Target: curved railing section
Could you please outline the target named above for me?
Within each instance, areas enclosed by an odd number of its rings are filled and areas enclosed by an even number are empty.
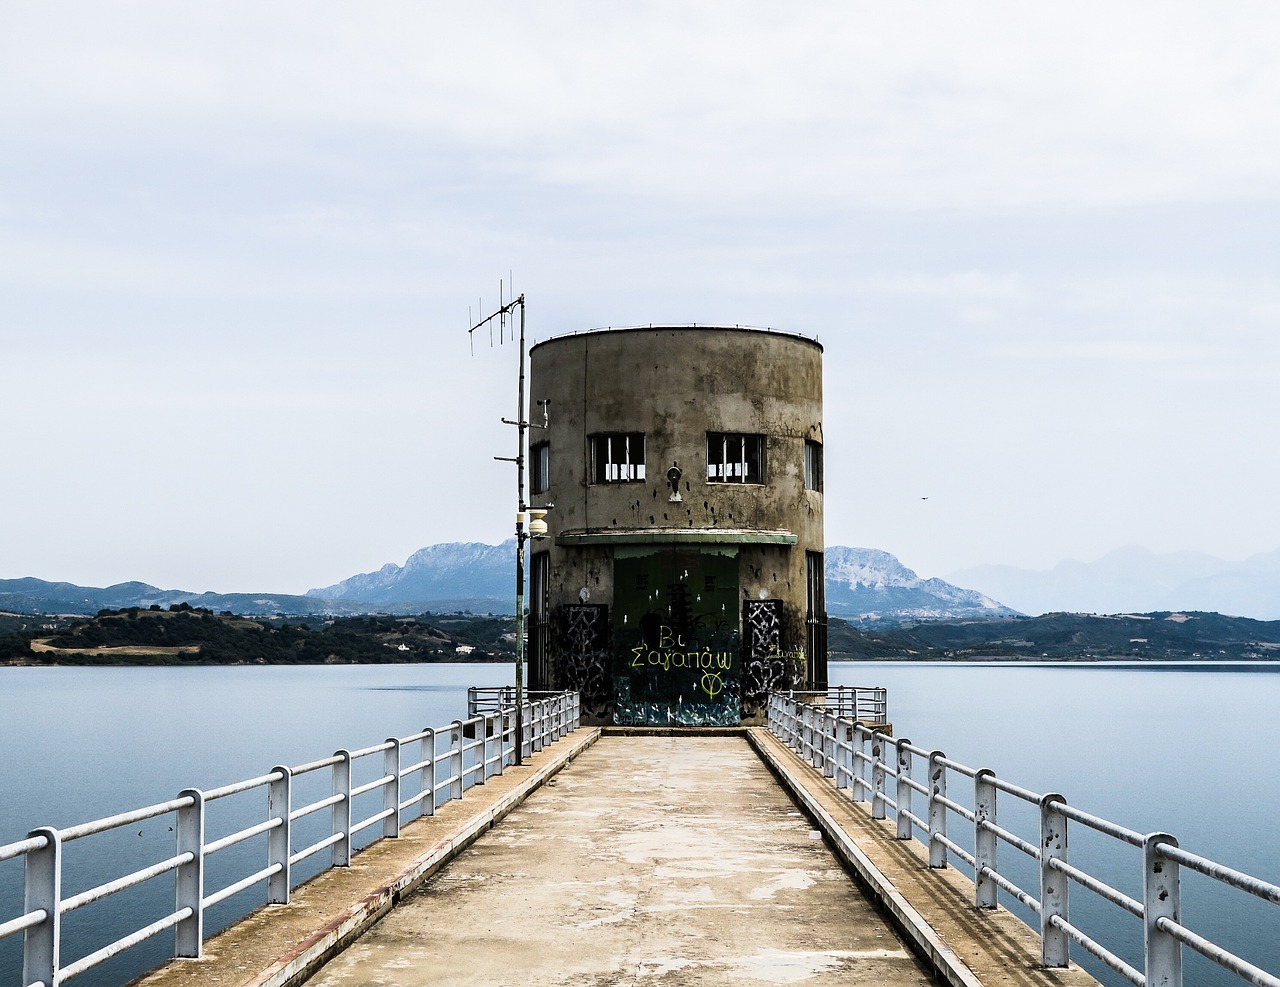
[[[23,986],[56,987],[168,929],[175,929],[175,957],[200,957],[205,936],[204,917],[209,908],[253,888],[264,888],[268,904],[287,904],[294,886],[294,867],[327,852],[328,860],[320,869],[350,865],[358,833],[381,828],[375,839],[398,837],[404,820],[433,815],[437,808],[516,763],[515,707],[513,703],[469,710],[469,718],[357,750],[339,750],[331,756],[294,767],[276,766],[263,775],[210,790],[185,789],[175,799],[72,827],[35,829],[26,839],[0,847],[0,862],[22,858],[25,864],[24,913],[0,923],[0,939],[23,933]],[[176,838],[174,855],[75,894],[63,893],[63,850],[69,843],[159,819],[168,820]],[[65,965],[62,959],[62,918],[78,909],[167,874],[175,874],[176,902],[172,912]],[[579,700],[575,692],[533,694],[523,705],[522,755],[530,756],[579,727]],[[212,840],[206,835],[207,809],[215,802],[255,790],[265,794],[266,812],[262,821]],[[218,853],[260,836],[266,836],[266,865],[219,888],[206,887],[206,863]],[[329,813],[328,835],[304,847],[295,847],[295,825],[308,817]],[[294,788],[300,778],[329,774],[329,795],[298,805]],[[356,819],[352,805],[368,794],[381,805],[365,817]],[[353,781],[355,765],[372,765],[375,777],[360,784]]]
[[[1280,978],[1198,934],[1182,923],[1180,870],[1184,868],[1211,879],[1224,891],[1238,892],[1280,905],[1279,887],[1187,851],[1169,833],[1139,833],[1071,806],[1060,793],[1036,793],[1001,778],[988,768],[976,769],[904,739],[894,737],[853,715],[833,697],[829,706],[822,695],[774,694],[769,699],[768,724],[771,731],[855,802],[870,802],[870,817],[895,822],[898,840],[920,839],[928,849],[930,868],[948,868],[950,855],[962,860],[974,871],[974,906],[994,910],[1002,890],[1037,915],[1044,967],[1067,967],[1073,942],[1136,987],[1183,987],[1182,948],[1188,947],[1249,984],[1280,987]],[[1068,862],[1069,830],[1078,826],[1140,851],[1143,881],[1140,901]],[[1126,962],[1108,945],[1088,935],[1068,919],[1071,888],[1079,887],[1138,919],[1143,931],[1143,970]],[[1019,835],[1007,828],[998,810],[1003,795],[1037,809],[1039,830]],[[1016,884],[1000,861],[999,848],[1008,845],[1033,863],[1040,876],[1039,887],[1030,890]],[[972,851],[948,835],[949,824],[957,821],[970,832]]]

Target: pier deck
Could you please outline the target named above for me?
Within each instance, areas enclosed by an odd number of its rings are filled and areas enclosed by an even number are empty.
[[[1039,970],[1037,938],[1008,913],[977,913],[963,877],[929,871],[917,848],[899,842],[861,806],[851,805],[763,729],[733,736],[604,736],[583,730],[424,821],[358,855],[352,867],[328,873],[295,893],[294,904],[266,908],[208,942],[206,961],[176,961],[140,981],[150,987],[298,984],[311,972],[310,987],[440,984],[696,984],[765,983],[919,985],[931,984],[1080,985],[1096,983],[1078,970]],[[320,962],[359,934],[360,938],[320,968]]]
[[[769,983],[927,985],[932,979],[855,885],[744,739],[609,737],[577,761],[308,983],[313,987],[385,984],[710,984]]]

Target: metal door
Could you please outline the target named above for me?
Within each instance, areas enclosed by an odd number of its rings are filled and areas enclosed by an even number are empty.
[[[614,647],[615,723],[627,725],[671,726],[737,725],[740,721],[739,594],[737,549],[654,548],[618,549],[614,562]]]

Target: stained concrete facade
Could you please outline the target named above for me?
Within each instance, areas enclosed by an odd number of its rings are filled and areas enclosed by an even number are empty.
[[[781,332],[717,327],[654,327],[584,332],[542,342],[531,349],[530,404],[535,425],[546,408],[547,428],[531,432],[531,504],[547,510],[548,538],[530,543],[531,688],[574,688],[583,694],[585,716],[596,722],[638,725],[726,725],[753,720],[769,689],[826,687],[826,621],[823,579],[822,348],[815,340]]]

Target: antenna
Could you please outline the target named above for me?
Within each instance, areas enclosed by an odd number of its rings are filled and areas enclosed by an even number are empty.
[[[530,508],[525,498],[525,466],[527,459],[527,432],[530,427],[547,428],[546,402],[539,402],[543,407],[543,425],[532,426],[527,418],[525,394],[525,296],[521,294],[506,301],[506,282],[499,280],[500,304],[498,309],[470,326],[468,333],[473,340],[475,331],[485,325],[489,328],[491,347],[494,323],[499,327],[499,343],[504,341],[508,317],[519,308],[519,365],[517,418],[513,420],[502,418],[503,423],[517,426],[518,442],[516,457],[494,456],[496,460],[514,462],[517,466],[518,507],[516,517],[516,648],[515,693],[516,764],[523,762],[523,711],[525,580],[524,576],[526,543],[531,537],[537,538],[546,537],[546,523],[539,517],[530,517]],[[512,340],[515,341],[515,319],[512,317]],[[539,530],[534,530],[534,521],[539,523]],[[526,518],[531,519],[526,530]]]

